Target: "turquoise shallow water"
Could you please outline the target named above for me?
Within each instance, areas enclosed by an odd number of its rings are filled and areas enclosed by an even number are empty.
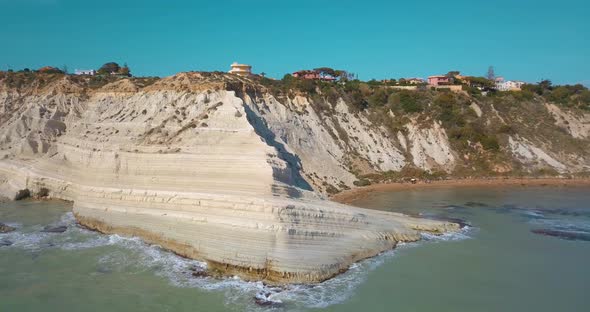
[[[441,237],[425,236],[422,242],[402,245],[395,250],[354,265],[347,273],[319,285],[309,286],[296,285],[283,289],[270,288],[258,283],[247,283],[235,278],[219,279],[191,277],[190,267],[203,267],[201,262],[184,259],[157,247],[144,244],[139,240],[95,233],[76,226],[68,203],[31,201],[0,203],[0,221],[17,227],[17,231],[0,235],[0,311],[320,311],[590,311],[590,189],[573,187],[563,188],[445,188],[377,193],[356,202],[358,206],[434,217],[461,218],[471,225],[460,233]],[[255,304],[253,297],[269,292],[273,301],[282,305],[262,307]],[[45,233],[40,231],[47,225],[67,225],[65,233]]]

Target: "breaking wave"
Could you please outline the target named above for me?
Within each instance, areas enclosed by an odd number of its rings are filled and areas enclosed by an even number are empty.
[[[62,233],[52,233],[40,232],[48,226],[39,225],[24,227],[16,224],[17,231],[1,235],[3,240],[10,241],[11,245],[0,248],[18,248],[33,252],[38,252],[48,249],[59,249],[67,251],[97,248],[105,248],[97,260],[97,271],[93,274],[107,274],[113,272],[151,272],[168,280],[170,284],[179,287],[197,288],[206,291],[223,292],[228,307],[254,311],[286,308],[290,309],[323,308],[346,301],[354,294],[356,288],[366,280],[372,270],[395,257],[399,248],[408,248],[428,243],[468,239],[473,228],[467,227],[458,232],[440,235],[422,234],[423,242],[399,244],[397,249],[385,252],[375,257],[353,264],[348,271],[334,278],[315,285],[289,285],[282,287],[267,286],[260,282],[246,282],[237,277],[220,278],[192,276],[195,271],[204,271],[207,267],[206,263],[181,257],[158,246],[146,244],[138,238],[130,238],[117,235],[104,235],[78,226],[72,213],[67,213],[50,226],[64,226],[68,228]]]

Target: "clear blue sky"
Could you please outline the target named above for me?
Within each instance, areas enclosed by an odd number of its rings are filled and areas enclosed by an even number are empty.
[[[494,65],[497,74],[507,78],[534,82],[546,77],[557,83],[583,83],[590,86],[590,0],[487,0],[408,1],[346,0],[221,0],[211,1],[117,0],[88,1],[76,0],[0,0],[0,69],[67,65],[70,70],[77,68],[97,68],[106,61],[127,62],[135,75],[167,75],[190,70],[228,70],[229,64],[234,61],[252,64],[255,72],[265,72],[274,78],[299,69],[327,66],[357,73],[361,79],[417,76],[422,77],[458,69],[467,75],[484,75],[489,65]]]

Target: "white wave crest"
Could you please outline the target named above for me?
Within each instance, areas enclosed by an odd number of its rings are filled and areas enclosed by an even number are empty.
[[[253,302],[255,298],[270,303],[270,307],[281,305],[290,309],[323,308],[343,302],[350,298],[361,284],[365,282],[371,271],[391,259],[398,253],[394,250],[385,252],[377,256],[351,265],[348,271],[334,278],[315,285],[289,285],[282,287],[271,287],[259,282],[246,282],[237,277],[218,278],[210,277],[194,277],[192,272],[206,270],[206,263],[181,257],[158,246],[145,243],[140,238],[132,238],[115,235],[104,235],[77,226],[73,214],[67,213],[54,225],[66,225],[69,229],[63,233],[46,233],[40,232],[43,226],[32,227],[28,232],[13,232],[5,237],[15,243],[10,248],[20,248],[37,251],[47,248],[57,248],[66,251],[96,248],[110,246],[97,260],[98,272],[151,272],[166,279],[176,287],[198,288],[207,291],[223,292],[227,305],[253,311],[268,310],[269,306],[260,307]],[[473,228],[467,227],[458,232],[440,235],[422,234],[423,240],[429,242],[462,240],[469,238],[468,234]],[[397,248],[406,248],[420,245],[422,243],[400,243]]]

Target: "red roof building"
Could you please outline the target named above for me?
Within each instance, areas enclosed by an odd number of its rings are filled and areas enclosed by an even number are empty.
[[[322,75],[320,72],[312,70],[301,70],[293,73],[292,74],[293,77],[308,80],[314,80],[331,81],[335,81],[336,79],[335,77],[328,75]]]

